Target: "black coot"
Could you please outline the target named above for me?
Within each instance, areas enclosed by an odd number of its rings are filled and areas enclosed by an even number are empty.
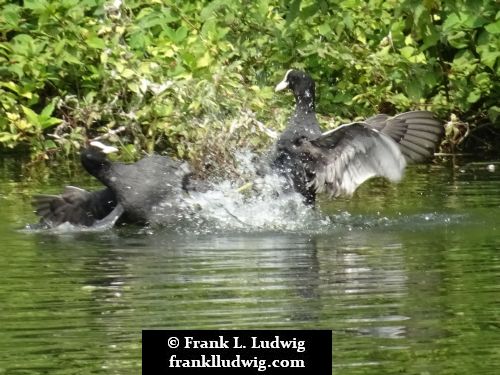
[[[195,186],[199,188],[203,184],[191,180],[192,175],[188,163],[174,160],[167,156],[153,155],[144,158],[135,163],[129,164],[114,162],[107,159],[106,153],[117,151],[114,147],[106,146],[99,142],[93,142],[81,152],[81,162],[86,171],[102,182],[105,188],[101,190],[90,192],[71,186],[67,187],[61,195],[41,195],[35,196],[33,202],[37,213],[41,218],[41,222],[47,226],[53,227],[65,222],[88,227],[113,224],[119,219],[127,222],[140,223],[150,223],[159,219],[163,222],[176,221],[182,195]],[[166,209],[157,210],[160,206]],[[162,217],[158,218],[159,213]]]
[[[276,92],[288,88],[294,93],[296,103],[295,112],[288,122],[288,126],[280,136],[275,146],[275,152],[272,165],[278,172],[286,177],[294,189],[303,195],[306,203],[314,205],[317,193],[325,192],[334,197],[342,195],[351,195],[361,183],[372,177],[379,176],[387,178],[392,181],[400,181],[407,162],[420,162],[432,157],[444,131],[442,124],[437,121],[430,111],[412,111],[392,117],[382,114],[370,118],[364,121],[343,125],[329,132],[322,133],[316,118],[315,107],[315,82],[308,73],[295,70],[289,70],[282,81],[276,87]]]

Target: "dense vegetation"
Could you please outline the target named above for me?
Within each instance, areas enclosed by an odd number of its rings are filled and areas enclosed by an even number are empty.
[[[466,135],[475,133],[483,146],[495,147],[491,134],[499,130],[500,12],[496,0],[329,0],[220,0],[208,1],[164,0],[143,1],[139,0],[27,0],[0,2],[0,145],[4,150],[28,147],[33,156],[71,153],[90,137],[104,136],[119,144],[132,159],[141,151],[164,151],[197,161],[208,149],[214,158],[228,158],[232,147],[243,146],[259,147],[269,142],[269,129],[279,130],[292,106],[290,97],[273,94],[273,87],[290,67],[307,69],[318,82],[318,110],[326,127],[379,112],[391,113],[421,108],[432,109],[448,126],[447,150],[454,150]]]

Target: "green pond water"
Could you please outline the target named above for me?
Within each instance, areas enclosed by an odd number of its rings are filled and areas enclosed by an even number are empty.
[[[333,331],[333,374],[500,374],[500,165],[459,160],[409,168],[402,183],[395,185],[375,180],[364,185],[352,199],[321,203],[322,220],[296,225],[275,225],[239,228],[218,226],[204,230],[124,227],[98,233],[86,232],[49,233],[18,230],[36,221],[29,200],[34,192],[58,192],[66,183],[86,187],[96,186],[90,177],[80,174],[77,160],[72,167],[53,164],[48,175],[14,158],[2,158],[0,164],[0,374],[139,374],[141,370],[141,329],[328,329]],[[280,224],[303,220],[291,214],[273,219]]]

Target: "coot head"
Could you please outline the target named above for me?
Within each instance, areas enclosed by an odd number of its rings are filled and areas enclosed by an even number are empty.
[[[315,107],[315,83],[311,76],[306,72],[290,69],[286,73],[282,81],[276,86],[275,91],[281,91],[288,88],[294,93],[297,107],[299,107],[303,110],[307,110],[314,111]]]
[[[118,149],[114,147],[106,145],[98,141],[93,141],[84,149],[83,149],[80,155],[81,162],[83,166],[90,174],[99,179],[102,174],[111,166],[111,162],[107,159],[107,155],[111,153],[118,152]]]

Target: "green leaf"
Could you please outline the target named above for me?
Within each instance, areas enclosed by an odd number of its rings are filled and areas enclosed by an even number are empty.
[[[120,73],[123,78],[128,79],[129,79],[135,76],[136,73],[132,70],[127,68]]]
[[[492,106],[488,111],[488,116],[490,120],[494,123],[496,123],[497,120],[500,116],[500,107],[498,106]]]
[[[161,14],[155,12],[150,14],[141,21],[140,24],[141,29],[151,29],[156,27],[157,26],[161,26],[165,24],[165,20],[161,16]]]
[[[39,116],[31,109],[22,105],[21,106],[21,107],[28,120],[31,124],[39,127],[40,125]]]
[[[405,46],[407,47],[404,47],[399,50],[401,55],[407,59],[410,60],[413,55],[415,51],[415,48],[410,46]]]
[[[434,46],[439,42],[440,38],[440,34],[434,25],[430,24],[428,28],[426,33],[423,38],[424,43],[423,44],[420,48],[421,51],[423,51],[430,47]]]
[[[453,13],[448,15],[444,22],[442,27],[444,32],[448,32],[452,30],[459,29],[462,23],[461,19],[457,13]]]
[[[175,30],[173,29],[168,26],[164,26],[164,31],[163,29],[162,35],[165,34],[172,42],[176,43],[177,34],[177,30],[173,31]],[[203,32],[203,27],[202,29],[202,34]],[[211,21],[206,21],[209,22]],[[214,20],[213,22],[215,22]]]
[[[138,83],[134,82],[129,82],[128,84],[127,82],[127,87],[133,92],[137,94],[141,91],[140,90]]]
[[[80,2],[80,0],[62,0],[61,4],[62,4],[63,7],[68,9],[73,7],[79,4]]]
[[[296,19],[299,14],[300,10],[301,0],[292,0],[289,6],[289,7],[286,18],[286,25],[288,26]]]
[[[53,112],[55,107],[55,103],[53,102],[51,102],[43,109],[40,115],[41,118],[46,119],[50,118]]]
[[[179,43],[180,43],[187,37],[188,31],[187,27],[183,26],[180,26],[176,31],[174,35],[174,42]]]
[[[128,40],[130,47],[136,49],[142,49],[145,47],[147,39],[146,35],[141,31],[137,31],[131,35],[130,36]]]
[[[0,87],[4,87],[9,89],[19,95],[21,95],[21,91],[19,87],[13,82],[12,81],[4,82],[0,81]]]
[[[458,49],[464,48],[468,46],[468,42],[467,38],[468,34],[467,35],[464,31],[460,31],[450,34],[449,34],[447,39],[449,44],[454,47]]]
[[[135,17],[136,22],[137,21],[141,20],[146,17],[155,12],[156,11],[152,8],[148,7],[143,7]]]
[[[424,83],[427,87],[433,87],[438,83],[440,79],[440,75],[434,71],[425,70],[421,76],[421,78]]]
[[[57,147],[57,145],[53,140],[49,139],[47,140],[45,140],[43,144],[45,149],[56,149]]]
[[[267,13],[269,8],[269,0],[258,0],[257,9],[257,13],[262,23],[263,22],[264,22],[266,18]]]
[[[304,20],[306,20],[311,17],[315,15],[319,11],[320,7],[320,6],[319,2],[314,2],[314,3],[308,6],[303,7],[300,12],[300,18]]]
[[[35,42],[31,35],[25,34],[18,34],[12,38],[12,42],[14,43],[14,48],[13,48],[16,53],[22,55],[27,55],[32,53],[34,49],[34,46]]]
[[[332,30],[329,24],[325,23],[318,27],[318,31],[321,35],[326,36],[330,35],[332,31]]]
[[[92,48],[99,49],[104,49],[106,45],[105,44],[104,40],[94,34],[95,35],[90,35],[86,40],[87,45]]]
[[[62,55],[62,60],[70,64],[73,64],[80,65],[84,63],[79,59],[73,55],[67,52],[64,52]]]
[[[17,5],[9,4],[2,9],[2,14],[3,18],[5,21],[11,28],[16,29],[20,26],[20,13],[21,9],[22,8]]]
[[[477,102],[481,97],[481,92],[478,90],[474,90],[470,92],[466,100],[468,101],[466,102],[472,103],[470,104]]]
[[[414,16],[414,23],[417,24],[418,24],[420,19],[423,14],[427,16],[428,16],[428,13],[426,7],[425,8],[424,4],[418,4],[420,5],[416,6],[413,12]]]
[[[487,31],[491,34],[500,34],[500,20],[497,21],[489,24],[485,26],[486,31]]]
[[[225,0],[215,0],[210,2],[209,1],[208,5],[201,10],[200,15],[202,21],[206,21],[208,19],[213,16],[213,14],[219,10],[221,8],[226,6],[227,1]]]
[[[18,64],[13,64],[13,65],[9,67],[9,71],[16,74],[18,77],[18,78],[22,79],[24,76],[24,72],[23,68],[24,64],[22,64],[16,63]]]
[[[359,41],[364,44],[368,43],[367,42],[366,35],[364,31],[360,28],[357,28],[355,29],[356,39]]]
[[[494,69],[496,61],[500,56],[500,51],[497,40],[498,38],[487,32],[488,31],[483,31],[479,36],[477,40],[476,49],[480,56],[481,62],[485,65],[492,69]]]
[[[423,92],[420,81],[418,81],[415,79],[410,79],[407,84],[406,87],[406,92],[410,98],[416,101],[421,98],[422,98],[422,94]]]
[[[348,29],[351,30],[354,28],[354,23],[351,13],[350,15],[349,13],[345,15],[343,19],[343,22]]]
[[[481,62],[485,65],[492,69],[493,69],[497,60],[500,56],[500,51],[491,51],[486,49],[482,49],[480,52]]]
[[[15,146],[15,143],[10,143],[8,142],[15,141],[19,138],[19,134],[13,134],[5,132],[0,132],[0,143],[6,143],[7,147],[12,148]]]
[[[55,118],[50,118],[41,122],[41,127],[42,129],[46,129],[52,126],[60,124],[62,121],[61,119]]]
[[[206,67],[210,65],[212,61],[212,59],[208,51],[206,52],[205,52],[203,56],[197,60],[196,66],[197,68],[201,68]]]
[[[48,3],[47,0],[24,0],[24,8],[33,10],[39,12],[44,10],[48,7]]]
[[[483,72],[478,74],[474,77],[475,84],[482,87],[488,87],[490,84],[491,82],[489,73]]]

